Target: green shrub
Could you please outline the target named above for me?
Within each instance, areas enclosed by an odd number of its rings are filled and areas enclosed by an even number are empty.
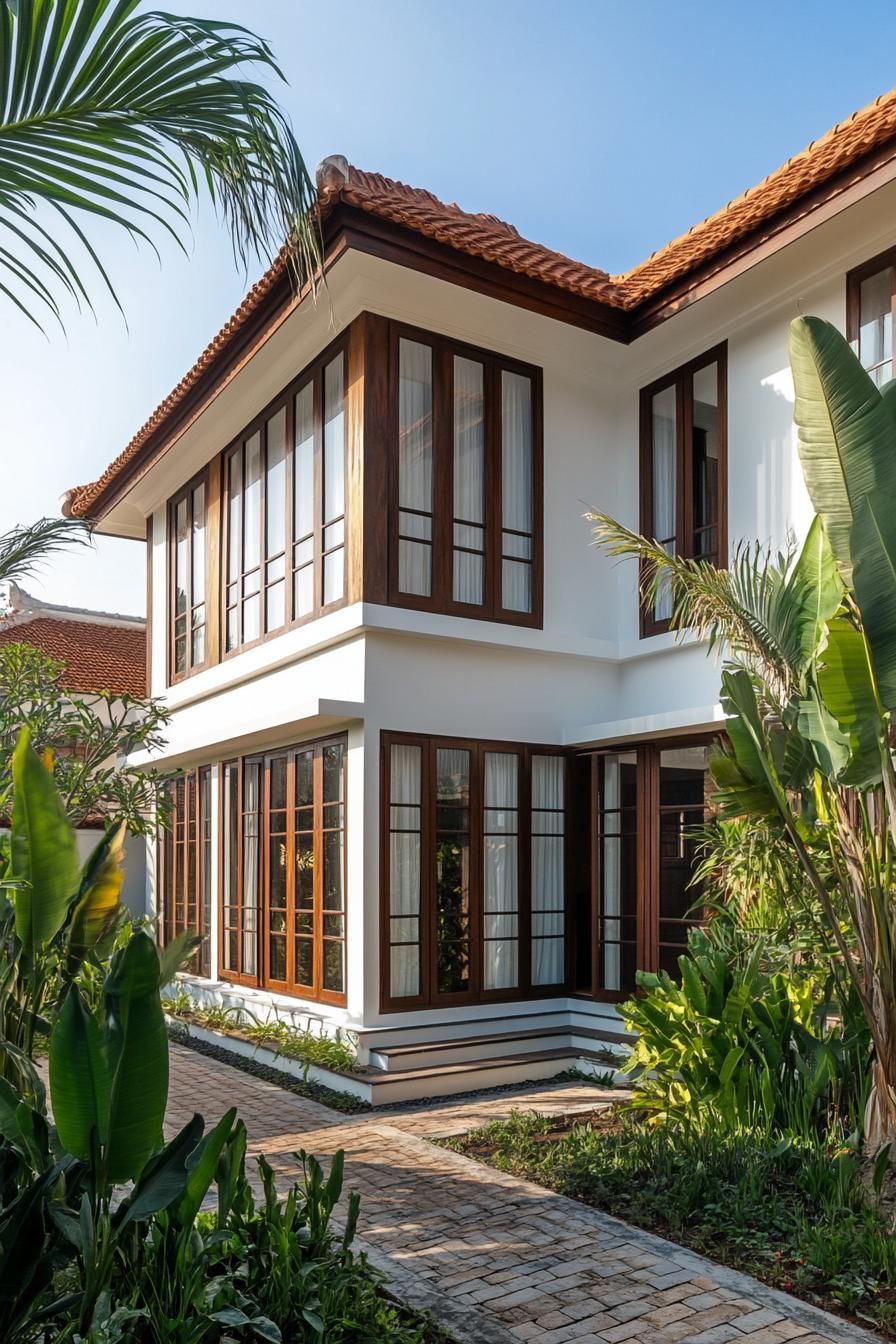
[[[815,1135],[835,1125],[847,1133],[858,1127],[866,1068],[868,1034],[859,1012],[829,1023],[829,1004],[817,1002],[817,984],[810,978],[763,970],[764,944],[752,934],[744,935],[751,949],[743,958],[733,957],[729,946],[718,946],[712,931],[691,931],[688,952],[679,958],[680,982],[664,972],[637,976],[643,994],[621,1005],[626,1028],[639,1034],[627,1066],[637,1089],[632,1105],[655,1121],[732,1133]]]
[[[174,993],[163,998],[163,1007],[170,1016],[188,1022],[193,1022],[210,1030],[235,1034],[274,1051],[278,1055],[295,1060],[307,1066],[314,1065],[335,1070],[350,1071],[358,1069],[356,1050],[350,1037],[339,1029],[333,1036],[313,1031],[310,1027],[300,1028],[280,1020],[259,1020],[245,1006],[201,1005],[182,988],[176,988]]]

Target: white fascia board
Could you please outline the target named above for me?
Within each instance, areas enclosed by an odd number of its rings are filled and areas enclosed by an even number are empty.
[[[329,732],[364,720],[364,706],[362,702],[315,698],[294,704],[290,718],[273,725],[261,715],[256,723],[242,719],[239,733],[232,732],[234,725],[225,721],[220,723],[221,735],[211,741],[207,732],[176,731],[164,750],[160,753],[140,752],[128,757],[127,765],[138,768],[161,767],[168,769],[183,768],[228,756],[250,753],[269,747],[285,745],[306,736]]]
[[[707,705],[613,721],[605,721],[579,727],[564,735],[564,746],[596,746],[630,740],[641,740],[673,736],[683,733],[714,729],[724,724],[726,717],[721,704]]]

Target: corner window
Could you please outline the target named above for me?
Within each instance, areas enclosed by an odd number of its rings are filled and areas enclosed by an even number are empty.
[[[228,762],[222,766],[222,866],[221,973],[225,978],[315,1000],[344,1004],[346,983],[345,786],[346,746],[344,738],[336,738],[258,757]]]
[[[384,740],[384,859],[383,924],[386,985],[385,1001],[391,1008],[476,1002],[558,993],[566,981],[566,757],[548,749],[391,735]]]
[[[346,451],[344,357],[341,350],[313,367],[249,428],[224,456],[225,519],[224,652],[233,652],[293,624],[310,619],[342,602],[345,595],[345,455]]]
[[[882,386],[893,377],[893,312],[896,301],[896,252],[891,251],[870,261],[850,273],[847,278],[847,336],[864,367],[878,386]]]
[[[640,412],[641,462],[640,468],[641,532],[657,541],[668,553],[724,565],[727,560],[727,484],[726,348],[722,345],[641,391]],[[642,609],[642,636],[667,630],[672,613],[671,593],[660,590],[652,609]]]
[[[533,625],[541,621],[541,384],[538,370],[425,333],[399,328],[394,338],[396,445],[391,516],[390,601],[452,614]]]
[[[207,479],[204,472],[169,502],[170,577],[171,587],[169,598],[169,669],[172,682],[205,665],[207,653],[207,603],[206,584],[207,562]]]

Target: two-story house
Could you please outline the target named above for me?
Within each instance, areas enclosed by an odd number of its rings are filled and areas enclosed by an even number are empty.
[[[841,325],[881,380],[891,375],[896,246],[896,90],[841,124],[749,191],[625,274],[612,276],[523,239],[512,226],[330,157],[318,169],[326,281],[317,295],[294,292],[284,259],[276,262],[150,420],[96,482],[70,492],[67,509],[108,533],[147,541],[152,693],[165,696],[174,714],[164,766],[185,768],[175,828],[147,897],[168,932],[196,924],[209,939],[199,991],[357,1031],[362,1058],[397,1086],[378,1097],[550,1075],[620,1028],[613,1005],[632,990],[636,968],[674,967],[692,917],[693,831],[705,814],[707,744],[721,727],[717,666],[696,640],[675,640],[664,601],[641,610],[635,570],[592,549],[585,510],[596,505],[686,554],[724,562],[736,538],[779,544],[810,517],[794,444],[787,336],[793,315],[815,312]]]

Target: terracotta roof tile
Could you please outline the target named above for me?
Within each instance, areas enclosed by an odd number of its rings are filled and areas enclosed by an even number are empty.
[[[662,288],[675,281],[770,220],[777,214],[896,136],[896,89],[891,90],[831,129],[760,182],[628,271],[612,277],[612,282],[624,292],[625,306],[630,309]]]
[[[0,644],[22,643],[33,647],[66,665],[60,683],[67,690],[85,693],[101,691],[143,697],[146,693],[146,632],[144,626],[128,627],[113,624],[38,616],[24,623],[12,622],[6,630],[0,620]]]
[[[322,219],[340,202],[409,229],[449,247],[604,306],[635,313],[639,305],[770,221],[779,213],[896,136],[896,88],[836,126],[759,183],[630,270],[614,276],[523,238],[514,227],[489,214],[464,212],[457,204],[445,204],[429,191],[414,188],[380,175],[348,166],[347,182],[331,175],[319,198]],[[185,397],[228,348],[286,271],[288,262],[285,248],[182,380],[164,400],[123,451],[96,481],[69,491],[65,508],[75,516],[88,516],[106,488],[136,458],[152,436],[180,406]]]

